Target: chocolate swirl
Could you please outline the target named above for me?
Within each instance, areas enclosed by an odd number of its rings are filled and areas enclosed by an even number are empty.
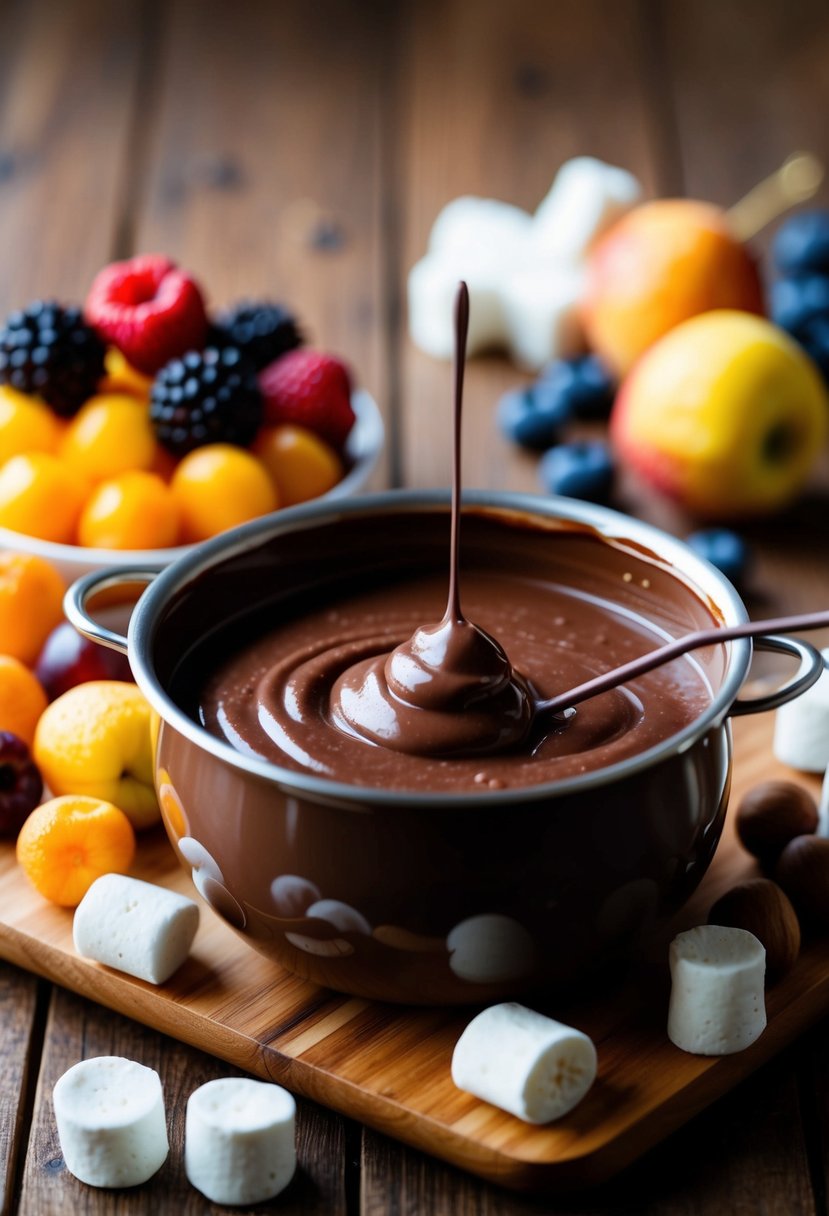
[[[388,654],[373,657],[346,670],[333,685],[331,701],[331,722],[340,729],[381,746],[416,755],[467,756],[488,754],[519,745],[528,735],[533,721],[535,696],[529,684],[513,670],[506,652],[497,640],[469,621],[445,618],[438,626],[418,628],[412,637]]]

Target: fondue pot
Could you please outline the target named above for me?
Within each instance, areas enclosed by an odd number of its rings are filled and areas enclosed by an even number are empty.
[[[391,790],[341,782],[279,766],[210,734],[199,722],[195,688],[230,652],[292,615],[320,607],[364,585],[447,569],[449,495],[435,492],[389,492],[340,503],[310,503],[253,521],[196,548],[160,573],[131,568],[96,572],[77,581],[67,595],[67,614],[84,635],[128,654],[136,681],[159,717],[154,759],[157,791],[169,839],[202,896],[252,946],[292,972],[341,991],[390,1001],[448,1003],[488,1001],[567,981],[660,932],[696,887],[717,848],[729,792],[732,756],[729,716],[774,708],[817,679],[822,658],[809,644],[777,636],[756,639],[753,646],[785,652],[801,660],[797,674],[775,693],[749,701],[738,698],[751,661],[752,643],[746,640],[710,646],[695,657],[712,693],[702,713],[669,737],[632,756],[546,784],[469,791]],[[581,501],[472,492],[463,498],[462,565],[515,568],[553,560],[561,536],[582,536],[596,551],[589,576],[615,610],[648,618],[661,641],[705,625],[732,626],[748,619],[742,601],[725,577],[673,537],[631,518]],[[92,615],[114,590],[145,587],[123,638]],[[562,578],[579,579],[579,562],[563,566]]]

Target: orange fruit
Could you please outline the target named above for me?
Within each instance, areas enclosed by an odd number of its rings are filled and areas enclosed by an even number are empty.
[[[296,425],[286,424],[262,429],[257,437],[252,450],[265,466],[276,484],[281,505],[288,506],[323,495],[342,479],[344,472],[342,461],[333,448],[308,429]]]
[[[146,404],[127,394],[106,394],[90,398],[80,409],[68,426],[61,445],[61,455],[74,471],[91,481],[102,481],[129,470],[149,468],[155,458],[156,441]]]
[[[29,665],[34,664],[49,634],[63,619],[62,603],[65,589],[63,581],[55,568],[38,556],[0,550],[0,645],[6,653]]]
[[[58,448],[65,426],[48,407],[37,399],[19,392],[6,385],[0,385],[0,465],[13,456],[32,451],[54,452]]]
[[[54,798],[35,809],[26,820],[17,839],[17,859],[29,879],[42,896],[62,906],[76,907],[96,879],[107,873],[127,873],[135,854],[135,835],[128,817],[113,804],[97,798],[75,795],[66,795]]]
[[[145,376],[130,365],[121,351],[114,347],[108,347],[105,357],[105,377],[98,387],[101,394],[128,394],[148,402],[152,387],[152,379]]]
[[[170,547],[177,542],[179,531],[179,508],[175,495],[161,477],[151,472],[131,471],[101,483],[93,492],[82,511],[78,527],[78,540],[81,545],[97,548],[126,549],[154,549]]]
[[[31,747],[33,742],[37,725],[48,704],[46,694],[34,674],[14,656],[0,653],[0,730],[9,731],[16,735]]]
[[[277,492],[263,464],[247,451],[229,444],[211,444],[194,450],[184,457],[177,467],[170,484],[178,500],[182,515],[182,532],[185,541],[201,541],[246,521],[273,510],[279,505]]]
[[[125,812],[135,828],[140,829],[158,821],[160,814],[154,784],[150,705],[136,686],[121,681],[99,680],[76,685],[53,701],[39,719],[34,741],[33,755],[47,785],[54,794],[81,794],[112,802]]]
[[[55,455],[44,453],[29,453],[12,457],[0,469],[0,526],[53,542],[72,543],[81,509],[88,492],[87,483],[75,474]]]

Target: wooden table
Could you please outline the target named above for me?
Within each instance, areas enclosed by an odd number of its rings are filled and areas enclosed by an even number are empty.
[[[822,0],[697,0],[695,4],[628,0],[467,0],[315,0],[110,3],[106,0],[3,0],[0,7],[0,302],[3,313],[39,295],[81,300],[93,273],[112,258],[140,250],[164,250],[197,274],[218,306],[248,295],[282,298],[295,308],[315,342],[345,355],[383,408],[389,437],[377,484],[442,485],[448,480],[448,371],[414,350],[406,337],[404,280],[441,205],[459,193],[481,193],[534,208],[563,158],[589,152],[636,171],[651,193],[686,193],[728,205],[797,148],[809,147],[829,160],[829,6]],[[307,1102],[299,1104],[300,1175],[273,1209],[286,1213],[514,1216],[525,1213],[821,1213],[826,1212],[829,1114],[829,1049],[824,1025],[613,1183],[576,1200],[528,1201],[479,1182]],[[224,1064],[0,963],[0,1189],[5,1213],[204,1211],[210,1206],[185,1183],[180,1154],[185,1096],[202,1081],[228,1073]],[[173,1116],[174,1153],[153,1183],[133,1193],[94,1192],[65,1175],[49,1103],[53,1080],[81,1055],[130,1055],[160,1070]],[[750,532],[758,552],[749,600],[756,614],[817,606],[829,598],[825,475],[796,513]],[[519,378],[506,362],[493,358],[473,363],[468,380],[466,484],[534,490],[535,461],[510,449],[495,432],[491,410],[499,393]],[[622,484],[620,502],[680,532],[688,523]]]

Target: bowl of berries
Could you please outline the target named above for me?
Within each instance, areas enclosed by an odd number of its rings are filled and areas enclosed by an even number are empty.
[[[247,520],[315,498],[337,498],[354,494],[365,484],[383,447],[383,422],[372,396],[353,384],[352,373],[338,357],[307,346],[297,321],[285,307],[267,302],[246,302],[211,316],[196,281],[163,255],[143,255],[105,267],[95,279],[82,308],[41,300],[11,314],[0,327],[0,548],[38,554],[53,563],[68,580],[103,565],[127,564],[161,568],[191,546]]]

